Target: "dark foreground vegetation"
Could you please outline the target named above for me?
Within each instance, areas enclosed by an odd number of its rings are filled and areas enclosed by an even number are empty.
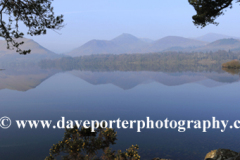
[[[117,152],[110,149],[110,145],[114,145],[117,138],[117,133],[113,129],[107,128],[102,128],[100,127],[95,130],[95,132],[91,132],[91,128],[82,128],[78,129],[75,125],[75,127],[71,129],[66,129],[63,140],[52,146],[49,153],[49,156],[44,159],[47,160],[54,160],[60,156],[64,160],[100,160],[98,159],[107,160],[140,160],[140,156],[138,154],[138,149],[139,149],[138,145],[134,145],[130,146],[127,150],[123,152],[119,149]],[[102,151],[101,155],[98,153]]]
[[[153,53],[143,54],[127,54],[113,55],[115,54],[96,55],[84,56],[72,58],[73,57],[66,57],[54,60],[42,60],[40,63],[41,68],[48,69],[54,68],[66,71],[71,70],[75,70],[106,71],[156,71],[169,72],[200,71],[209,71],[222,72],[221,64],[231,60],[240,58],[240,53],[236,53],[223,51],[216,52],[203,53],[195,52],[190,53],[176,52]]]
[[[76,125],[72,128],[66,130],[63,139],[56,144],[51,147],[49,154],[44,160],[55,160],[60,158],[63,160],[140,160],[141,156],[137,153],[139,148],[138,145],[132,145],[125,151],[117,150],[119,151],[114,151],[110,149],[110,145],[114,145],[117,139],[117,134],[115,130],[110,128],[104,128],[98,127],[95,132],[91,132],[91,128],[87,128],[81,127],[79,130]],[[228,149],[217,149],[210,152],[206,154],[204,160],[236,160],[240,159],[240,153],[235,152]],[[169,159],[154,158],[151,160],[167,160]]]

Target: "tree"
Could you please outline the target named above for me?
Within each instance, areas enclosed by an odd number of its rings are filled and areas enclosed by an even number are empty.
[[[75,126],[71,129],[66,129],[63,139],[63,140],[52,146],[49,153],[50,155],[45,158],[45,160],[54,160],[60,155],[62,155],[62,159],[65,160],[95,160],[99,159],[108,160],[138,160],[141,158],[138,154],[138,147],[137,145],[133,145],[128,149],[124,152],[120,150],[116,153],[109,148],[109,146],[114,144],[117,139],[117,134],[113,129],[107,128],[105,129],[100,127],[95,130],[95,132],[91,132],[91,128],[87,128],[89,129],[83,127],[79,129]],[[102,149],[103,153],[101,157],[100,158],[98,154]]]
[[[60,30],[63,26],[63,15],[57,16],[54,15],[52,4],[52,0],[0,0],[0,36],[6,40],[8,49],[14,49],[21,54],[26,54],[30,53],[30,50],[22,50],[18,47],[25,42],[19,42],[15,40],[19,38],[23,38],[24,34],[23,32],[19,31],[19,22],[23,22],[23,23],[28,29],[27,34],[32,36],[46,34],[48,28],[49,29]],[[8,20],[4,20],[2,16],[6,16]]]
[[[232,6],[233,0],[188,0],[191,5],[193,6],[197,13],[197,14],[192,17],[193,19],[193,23],[197,26],[205,27],[205,26],[209,24],[213,24],[218,25],[218,23],[214,20],[219,16],[224,14],[224,9],[228,8],[232,8]],[[240,2],[240,0],[235,1],[238,2]]]

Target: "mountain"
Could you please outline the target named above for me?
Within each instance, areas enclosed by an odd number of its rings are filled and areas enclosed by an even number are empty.
[[[121,54],[128,53],[126,54],[137,53],[150,53],[168,51],[180,51],[184,52],[201,51],[205,52],[208,51],[228,50],[235,51],[240,51],[240,44],[238,39],[234,38],[230,38],[218,39],[224,37],[231,37],[227,36],[218,34],[210,33],[196,39],[193,39],[176,36],[168,36],[155,41],[152,41],[148,39],[138,38],[130,34],[125,33],[111,40],[92,40],[79,47],[67,54],[74,57],[85,55],[100,54]],[[214,41],[212,42],[207,42],[205,41]]]
[[[147,38],[140,38],[141,40],[145,42],[150,43],[154,42],[154,40]]]
[[[228,38],[240,39],[240,37],[237,37],[225,35],[213,33],[208,33],[208,34],[195,38],[197,40],[209,42],[213,42],[221,39],[230,39]]]
[[[226,50],[226,51],[231,50],[236,50],[240,48],[240,40],[235,39],[231,38],[229,39],[224,39],[218,40],[208,44],[205,46],[198,48],[197,51],[211,51]]]
[[[23,39],[17,39],[18,42],[24,41],[24,44],[19,46],[22,50],[26,50],[31,49],[31,53],[27,55],[20,55],[19,52],[18,54],[14,48],[13,50],[7,49],[7,45],[5,40],[0,40],[0,62],[4,62],[9,61],[7,62],[14,61],[35,61],[39,61],[39,60],[48,58],[49,59],[61,57],[58,55],[51,51],[45,48],[33,40],[25,38],[21,38]]]
[[[174,48],[178,49],[181,48],[192,47],[192,48],[206,45],[208,43],[206,42],[200,41],[198,40],[190,39],[182,37],[174,36],[167,36],[152,43],[152,46],[150,47],[152,51],[152,52],[156,52],[168,49]]]
[[[223,39],[215,41],[207,45],[206,48],[207,46],[214,47],[222,47],[220,46],[225,47],[235,48],[240,46],[240,40],[235,39],[231,38],[229,39]]]
[[[142,51],[142,48],[144,48],[149,45],[148,44],[148,43],[132,35],[124,33],[124,34],[121,35],[109,41],[105,40],[92,40],[77,48],[70,52],[68,55],[73,56],[89,55],[94,54],[111,54],[130,53],[137,53]]]
[[[124,46],[126,45],[140,43],[138,42],[142,43],[143,41],[136,37],[130,34],[124,33],[123,34],[111,40],[113,42],[120,45]]]
[[[118,46],[112,42],[111,41],[101,40],[91,40],[80,47],[75,49],[68,54],[69,55],[73,56],[84,55],[98,54],[101,53],[101,54],[114,53],[114,51],[120,46]]]
[[[223,39],[217,40],[213,42],[209,43],[208,44],[197,47],[179,47],[171,47],[164,50],[165,51],[174,51],[191,52],[193,51],[198,52],[202,52],[217,51],[221,50],[230,51],[228,50],[235,51],[240,51],[240,40],[231,38],[227,39]]]
[[[44,55],[49,54],[56,54],[51,51],[38,44],[38,43],[33,40],[25,38],[21,38],[23,39],[18,39],[15,41],[19,42],[24,41],[24,44],[19,47],[23,50],[31,49],[31,53],[36,54],[40,54]],[[0,40],[0,52],[1,56],[5,54],[14,54],[16,53],[15,50],[10,50],[6,48],[6,41],[4,40]]]
[[[96,54],[111,54],[132,53],[144,53],[155,52],[159,52],[172,47],[197,47],[202,46],[207,44],[207,42],[204,42],[192,39],[184,38],[183,37],[171,36],[165,37],[156,41],[152,41],[148,39],[146,39],[138,38],[132,35],[125,33],[109,41],[105,40],[92,40],[77,48],[70,52],[68,55],[73,56],[78,56]]]
[[[121,35],[117,37],[112,40],[111,41],[119,46],[119,50],[121,51],[117,53],[143,53],[143,49],[147,47],[148,47],[148,43],[143,41],[142,39],[141,41],[141,39],[129,34],[128,34],[125,33]]]

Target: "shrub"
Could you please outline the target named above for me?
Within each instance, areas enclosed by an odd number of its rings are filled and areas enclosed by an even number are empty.
[[[109,148],[111,144],[114,145],[117,138],[117,132],[113,129],[106,128],[106,129],[98,127],[95,132],[91,132],[91,128],[85,128],[83,127],[79,129],[75,126],[74,128],[70,129],[66,129],[64,135],[63,140],[52,146],[49,153],[49,156],[46,157],[45,160],[55,160],[58,156],[62,156],[62,160],[100,160],[98,159],[107,160],[138,160],[141,158],[138,154],[138,149],[139,149],[138,145],[133,145],[124,152],[119,149],[117,153]],[[99,151],[104,151],[100,157],[99,155]]]

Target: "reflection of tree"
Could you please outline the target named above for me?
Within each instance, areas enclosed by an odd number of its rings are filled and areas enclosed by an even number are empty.
[[[227,68],[223,68],[221,69],[233,75],[240,74],[240,69],[233,69]]]

